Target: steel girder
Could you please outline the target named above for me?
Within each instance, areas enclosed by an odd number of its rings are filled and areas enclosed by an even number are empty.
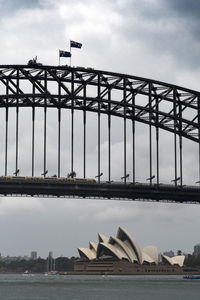
[[[109,183],[104,182],[100,184],[94,183],[73,181],[63,182],[55,179],[53,180],[46,180],[27,178],[4,178],[0,177],[0,196],[37,196],[42,197],[46,196],[51,197],[68,197],[91,198],[97,198],[122,200],[141,201],[147,200],[145,201],[168,202],[172,202],[192,204],[193,203],[200,204],[199,187],[189,186],[158,185],[156,184],[151,185],[147,184],[124,184],[119,182]]]
[[[0,65],[0,107],[47,107],[62,108],[88,111],[115,116],[140,122],[160,128],[199,143],[200,141],[200,92],[188,89],[174,85],[149,79],[122,74],[97,70],[90,68],[62,66],[47,66],[37,64],[33,66],[25,65]],[[56,87],[51,87],[52,83],[56,83]]]

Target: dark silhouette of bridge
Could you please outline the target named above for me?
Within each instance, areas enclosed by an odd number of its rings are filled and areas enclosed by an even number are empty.
[[[0,138],[4,147],[0,168],[0,195],[17,195],[71,197],[120,199],[158,201],[173,201],[183,203],[200,203],[200,187],[183,184],[183,139],[189,140],[198,145],[197,166],[200,175],[200,93],[189,89],[166,83],[140,77],[80,67],[58,66],[48,66],[36,63],[31,63],[27,65],[0,65],[0,110],[5,116],[5,120]],[[136,166],[137,161],[136,152],[136,123],[145,124],[148,129],[148,177],[142,181],[148,180],[148,184],[144,184],[137,181]],[[123,169],[121,173],[121,182],[113,179],[112,168],[112,153],[111,136],[112,120],[117,117],[123,121]],[[174,184],[163,184],[160,180],[160,132],[169,132],[173,137],[173,161],[174,177],[168,180]],[[31,139],[31,147],[27,148],[30,153],[30,170],[21,175],[19,159],[20,154],[19,147],[20,117],[27,109],[31,111],[31,131],[28,135]],[[57,131],[56,141],[57,153],[50,159],[57,162],[57,168],[53,177],[48,173],[47,156],[48,147],[47,140],[47,112],[53,108],[57,115],[56,127]],[[97,125],[96,139],[97,159],[97,167],[95,177],[87,172],[87,161],[91,158],[87,157],[87,117],[90,112],[94,114]],[[70,170],[68,170],[68,179],[61,174],[62,159],[61,161],[62,123],[66,121],[62,116],[62,110],[67,110],[71,113],[70,128],[70,162]],[[74,115],[75,111],[82,112],[83,123],[80,129],[83,135],[83,144],[80,150],[82,157],[82,174],[76,177],[74,150],[74,142],[76,121]],[[38,142],[35,128],[36,118],[36,112],[39,108],[43,112],[41,133],[42,131],[43,141],[42,150],[40,154],[43,164],[40,176],[36,175],[35,160],[35,152]],[[101,136],[102,116],[106,116],[107,120],[106,128],[107,138],[107,179],[103,180],[101,149]],[[130,136],[127,137],[127,127],[128,121],[131,126],[131,157],[131,171],[127,172],[127,164],[130,171],[130,163],[127,159],[127,139],[130,144]],[[12,134],[15,148],[10,155],[9,142],[10,126],[13,130]],[[9,171],[8,165],[12,165],[13,171]],[[24,122],[22,130],[26,130],[26,123]]]

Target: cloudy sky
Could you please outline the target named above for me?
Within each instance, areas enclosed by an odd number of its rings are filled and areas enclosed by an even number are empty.
[[[89,67],[151,78],[199,90],[200,67],[198,67],[200,47],[200,34],[199,25],[200,3],[195,0],[84,0],[0,0],[0,64],[23,64],[37,55],[40,62],[50,65],[58,65],[58,49],[69,50],[70,39],[83,43],[82,50],[73,49],[72,65]],[[200,207],[196,205],[156,204],[143,202],[67,199],[18,198],[0,198],[0,252],[4,255],[24,255],[35,249],[44,258],[50,250],[57,256],[62,255],[67,256],[78,255],[76,247],[87,247],[89,241],[97,241],[97,231],[109,235],[115,235],[119,225],[126,228],[136,239],[141,247],[151,244],[156,245],[160,251],[169,250],[191,252],[195,243],[200,243],[200,239],[197,229],[200,225]],[[23,145],[30,145],[30,135],[29,135],[31,112],[27,112],[21,119],[20,128],[19,163],[22,174],[26,175],[30,169],[30,155]],[[120,131],[120,120],[113,120],[114,128],[119,130],[112,130],[112,175],[120,179],[122,166],[119,162],[123,152],[123,130]],[[148,149],[146,141],[147,127],[138,124],[137,138],[143,142],[137,144],[137,179],[145,181],[148,176],[148,170],[146,170]],[[187,140],[184,144],[184,183],[194,184],[198,173],[195,163],[198,147]],[[166,150],[166,143],[172,148],[173,137],[162,132],[161,161],[161,180],[168,183],[173,177],[173,161],[172,152]],[[95,176],[93,165],[96,156],[96,141],[89,137],[94,136],[96,127],[95,118],[91,115],[88,119],[88,153],[91,163],[88,164],[88,176]],[[51,159],[56,152],[55,140],[56,136],[55,123],[55,115],[49,111],[48,124],[48,138],[49,154],[48,168],[53,175],[56,165]],[[36,152],[36,173],[41,174],[42,162],[39,158],[41,154],[39,147],[43,143],[40,131],[43,116],[38,110],[36,130],[38,140]],[[15,147],[14,132],[14,125],[11,119],[9,126],[9,173],[13,172],[13,156]],[[102,168],[106,168],[107,140],[104,129],[102,129]],[[80,140],[77,133],[75,156],[77,170],[82,158],[78,151]],[[75,130],[79,133],[82,123],[77,112]],[[127,147],[127,157],[131,159],[131,140]],[[65,112],[62,117],[70,124],[70,114]],[[3,129],[5,116],[1,112],[0,124]],[[3,169],[3,155],[0,155],[0,163]],[[131,131],[129,124],[127,128],[129,138]],[[5,133],[2,129],[0,136],[2,140]],[[63,177],[67,169],[63,168]],[[64,58],[61,63],[68,63]],[[25,121],[26,129],[22,128]],[[1,142],[0,150],[4,147]],[[69,130],[67,134],[70,142]],[[66,146],[64,141],[62,147]]]

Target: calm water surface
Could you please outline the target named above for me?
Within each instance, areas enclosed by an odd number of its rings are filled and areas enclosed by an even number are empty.
[[[200,280],[184,280],[182,276],[100,276],[71,276],[51,275],[47,276],[41,275],[0,275],[0,300],[34,299],[35,300],[62,300],[66,299],[97,300],[127,299],[142,300],[163,300],[167,299],[172,300],[186,300],[200,299]]]

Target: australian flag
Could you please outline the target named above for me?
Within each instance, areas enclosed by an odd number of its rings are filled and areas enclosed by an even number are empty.
[[[70,41],[70,45],[71,47],[80,48],[82,47],[82,44],[74,41]]]
[[[61,50],[59,50],[59,56],[62,57],[71,57],[71,53],[67,51]]]

